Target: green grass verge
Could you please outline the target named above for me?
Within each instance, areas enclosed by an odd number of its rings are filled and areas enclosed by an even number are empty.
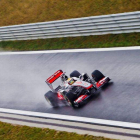
[[[100,15],[112,14],[125,12],[140,11],[140,0],[0,0],[0,26],[12,25],[19,24],[48,21],[65,19],[81,17]]]
[[[116,47],[135,46],[140,46],[140,33],[131,33],[127,34],[113,34],[97,36],[78,37],[64,38],[46,39],[35,40],[19,41],[8,41],[0,42],[0,46],[2,50],[3,49],[7,51],[24,51],[41,50],[45,50],[68,49],[72,49],[91,48],[99,48],[112,47]]]
[[[0,122],[0,140],[109,140],[111,139],[101,137],[97,137],[89,135],[81,135],[74,133],[63,132],[49,129],[45,128],[38,128],[25,126],[13,125],[6,123]]]

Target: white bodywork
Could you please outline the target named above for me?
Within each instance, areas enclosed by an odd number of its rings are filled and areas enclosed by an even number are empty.
[[[66,89],[67,88],[71,86],[78,86],[85,88],[86,89],[87,89],[92,86],[92,84],[81,80],[80,78],[72,77],[75,81],[76,80],[72,85],[70,85],[69,86],[68,81],[65,81],[64,85]]]

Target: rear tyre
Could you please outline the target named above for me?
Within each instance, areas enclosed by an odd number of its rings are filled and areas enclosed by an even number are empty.
[[[76,70],[74,70],[70,75],[70,77],[75,77],[79,78],[79,77],[81,74]]]
[[[65,98],[69,105],[73,107],[74,108],[75,108],[74,101],[75,101],[75,97],[73,93],[72,92],[68,92],[65,96]]]
[[[48,91],[44,96],[48,103],[53,107],[58,107],[58,101],[57,94],[51,91]]]
[[[93,79],[97,82],[104,78],[105,76],[98,70],[96,70],[91,73],[93,74],[91,74]]]

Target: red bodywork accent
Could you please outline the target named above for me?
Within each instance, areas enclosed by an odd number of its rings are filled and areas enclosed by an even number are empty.
[[[85,99],[88,95],[81,95],[77,100],[76,98],[75,102],[79,103]]]
[[[64,98],[62,94],[58,92],[57,95],[60,100],[63,100]]]
[[[105,76],[103,79],[102,79],[96,83],[96,87],[98,88],[104,84],[105,83],[106,83],[105,77],[106,78]]]
[[[93,84],[90,85],[90,86],[85,89],[90,89],[92,86],[93,88]]]
[[[59,70],[56,72],[45,81],[49,83],[50,83],[50,84],[54,82],[56,80],[63,74],[63,71],[61,70]]]

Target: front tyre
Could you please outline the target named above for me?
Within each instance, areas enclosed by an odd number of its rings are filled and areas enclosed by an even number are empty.
[[[98,70],[96,70],[91,73],[93,74],[91,74],[93,79],[97,82],[104,78],[105,76]]]

